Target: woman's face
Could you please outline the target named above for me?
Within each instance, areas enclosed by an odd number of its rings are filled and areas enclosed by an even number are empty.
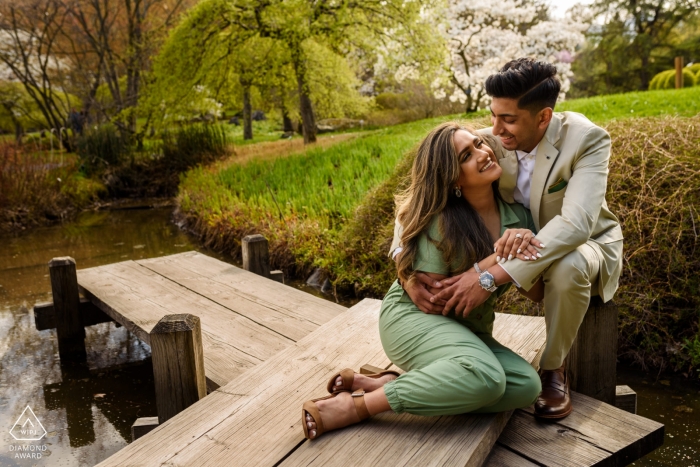
[[[457,185],[461,187],[462,192],[471,188],[490,186],[492,182],[496,180],[500,177],[502,170],[491,148],[484,142],[482,138],[465,130],[457,130],[454,134],[453,139],[458,159],[460,162],[460,176]]]

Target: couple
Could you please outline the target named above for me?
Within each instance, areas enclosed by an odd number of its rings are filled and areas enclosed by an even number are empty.
[[[622,264],[622,231],[616,218],[608,209],[605,201],[610,145],[608,134],[581,115],[572,112],[552,113],[561,88],[553,65],[528,59],[511,61],[484,83],[491,100],[492,129],[475,131],[451,122],[436,127],[420,144],[411,173],[410,187],[397,198],[397,222],[391,251],[397,264],[398,278],[383,299],[379,320],[381,341],[387,356],[404,374],[388,371],[374,375],[361,375],[347,368],[329,380],[327,388],[331,395],[304,403],[302,422],[306,438],[315,439],[324,432],[356,423],[373,415],[390,410],[428,416],[506,411],[535,404],[535,414],[542,419],[560,419],[572,412],[564,363],[593,294],[608,302],[616,290]],[[495,301],[513,283],[526,298],[544,302],[547,338],[538,374],[527,362],[492,338]]]

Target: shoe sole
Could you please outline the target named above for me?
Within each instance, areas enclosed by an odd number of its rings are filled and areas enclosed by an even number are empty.
[[[566,417],[572,412],[573,408],[572,406],[567,412],[561,414],[551,415],[541,415],[536,413],[534,414],[536,418],[544,419],[545,420],[555,420],[562,419]]]

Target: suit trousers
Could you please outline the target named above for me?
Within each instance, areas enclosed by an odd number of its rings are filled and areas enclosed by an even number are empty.
[[[547,337],[546,344],[540,362],[540,367],[545,370],[551,370],[559,368],[563,363],[571,348],[589,305],[591,296],[599,294],[597,285],[602,255],[600,248],[595,242],[589,240],[549,266],[542,276],[544,281],[544,307]]]
[[[379,319],[380,335],[385,353],[394,364],[407,372],[383,386],[392,411],[399,413],[405,412],[426,416],[451,415],[471,412],[482,413],[496,413],[532,405],[542,389],[537,373],[532,366],[514,352],[500,344],[490,334],[477,334],[454,318],[424,313],[410,301],[399,301],[404,292],[396,282],[383,301]]]

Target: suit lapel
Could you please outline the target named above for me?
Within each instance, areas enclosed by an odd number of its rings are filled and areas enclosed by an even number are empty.
[[[515,151],[504,151],[502,152],[506,155],[498,160],[502,168],[502,174],[499,181],[499,190],[504,200],[509,203],[514,203],[513,193],[516,186],[518,170],[518,160]]]
[[[558,141],[561,128],[561,119],[555,114],[552,119],[544,136],[538,146],[531,184],[530,203],[531,213],[536,226],[539,230],[541,226],[539,221],[540,207],[541,200],[546,188],[546,182],[550,172],[559,154],[559,150],[554,146]]]

